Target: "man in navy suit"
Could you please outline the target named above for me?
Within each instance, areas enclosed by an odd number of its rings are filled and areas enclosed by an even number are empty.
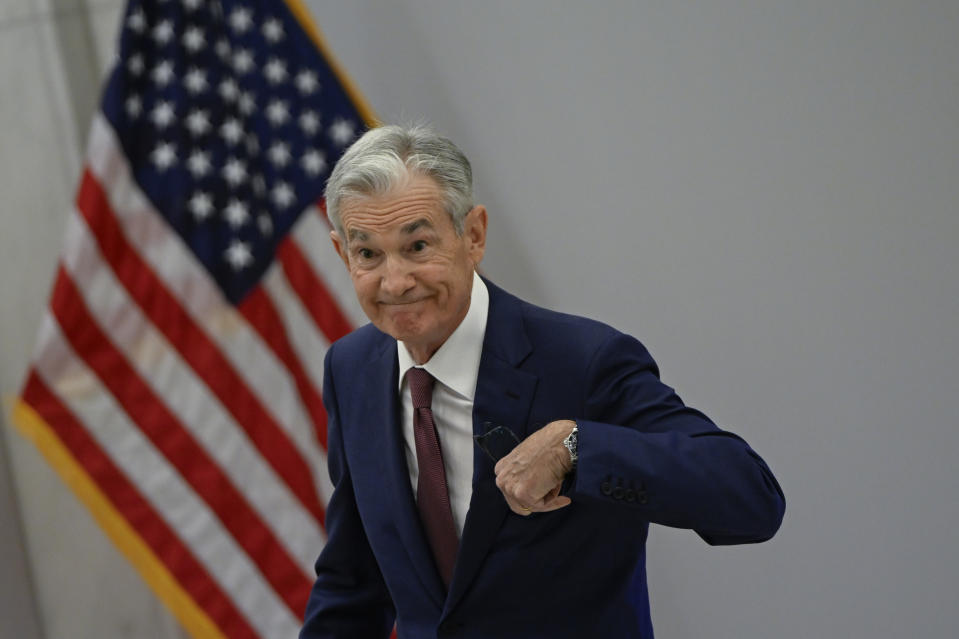
[[[372,322],[332,345],[325,362],[324,401],[329,417],[329,470],[335,489],[327,510],[328,541],[316,563],[317,578],[307,608],[301,639],[387,637],[395,623],[399,639],[446,637],[477,638],[652,637],[645,572],[645,544],[649,523],[692,529],[710,544],[756,543],[771,538],[785,513],[783,494],[766,464],[741,438],[716,426],[660,381],[657,366],[640,342],[598,322],[536,307],[509,294],[475,273],[485,251],[487,210],[473,203],[470,164],[454,144],[424,128],[383,127],[368,132],[349,149],[334,169],[325,191],[333,242],[351,275],[359,301]]]

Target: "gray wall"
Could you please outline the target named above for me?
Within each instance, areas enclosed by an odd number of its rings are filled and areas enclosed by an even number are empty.
[[[608,2],[357,0],[348,3],[308,1],[337,56],[379,113],[387,120],[427,119],[456,140],[473,160],[479,198],[491,211],[490,246],[484,266],[492,279],[541,304],[602,319],[642,339],[684,399],[749,440],[771,464],[787,493],[787,519],[775,540],[756,547],[709,548],[690,532],[653,528],[649,572],[654,622],[661,638],[952,637],[959,626],[954,580],[959,568],[953,530],[959,523],[955,365],[959,352],[959,98],[959,3],[914,1]],[[176,636],[141,586],[27,446],[7,434],[40,611],[49,636]],[[5,172],[4,236],[30,239],[29,254],[3,239],[3,344],[3,393],[15,392],[43,302],[75,176],[64,170],[50,126],[75,106],[50,103],[62,84],[55,56],[38,70],[44,84],[18,96],[20,108],[7,109],[9,84],[3,84],[2,135],[38,120],[38,148],[2,141],[3,167],[45,166],[44,190]],[[122,626],[86,587],[91,573],[124,586],[111,596],[130,612]],[[40,47],[36,40],[0,23],[0,48]],[[110,25],[117,1],[88,7],[94,24]],[[58,569],[51,556],[84,556],[78,576]],[[101,614],[84,616],[79,630],[57,619],[98,604]],[[24,76],[10,56],[0,56],[0,72],[8,82]],[[98,51],[109,51],[110,27],[94,27]],[[69,536],[49,529],[72,526]]]

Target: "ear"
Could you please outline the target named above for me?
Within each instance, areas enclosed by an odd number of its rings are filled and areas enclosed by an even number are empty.
[[[464,231],[463,236],[466,243],[468,252],[475,266],[480,264],[483,258],[485,251],[488,217],[487,211],[483,205],[477,205],[467,214],[464,220]]]
[[[349,260],[345,242],[339,235],[336,230],[330,230],[330,238],[338,255],[339,255],[348,272],[349,270]]]

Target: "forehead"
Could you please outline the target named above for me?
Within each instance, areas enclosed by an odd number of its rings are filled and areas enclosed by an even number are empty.
[[[402,183],[385,194],[366,197],[353,197],[345,200],[341,205],[341,221],[348,238],[355,234],[384,233],[408,226],[420,220],[426,220],[433,226],[441,226],[444,219],[449,217],[444,208],[441,190],[433,179],[423,176],[411,176],[409,180]]]

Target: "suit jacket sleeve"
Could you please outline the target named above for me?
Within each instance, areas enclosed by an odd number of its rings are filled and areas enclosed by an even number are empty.
[[[740,437],[718,428],[705,415],[685,405],[672,389],[660,381],[656,363],[636,339],[617,332],[609,337],[594,356],[586,376],[585,419],[578,419],[578,465],[568,493],[573,499],[599,500],[638,510],[647,521],[669,526],[693,529],[707,542],[714,545],[759,542],[771,538],[781,523],[785,507],[784,496],[776,480],[764,461]]]
[[[387,638],[391,632],[395,613],[392,601],[372,551],[357,508],[343,444],[333,373],[333,346],[326,355],[323,397],[328,416],[328,466],[334,490],[326,512],[327,542],[315,564],[317,577],[309,598],[300,639],[350,639],[358,637]]]

